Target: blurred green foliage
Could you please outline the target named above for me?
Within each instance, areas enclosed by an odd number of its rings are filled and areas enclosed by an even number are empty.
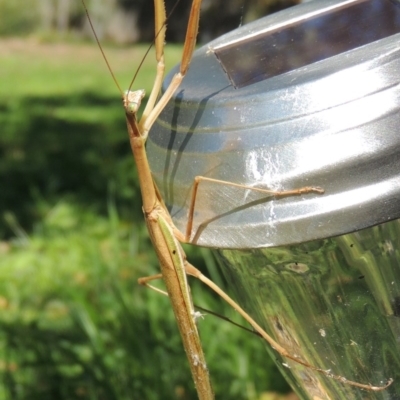
[[[108,219],[69,202],[61,201],[48,210],[46,217],[31,235],[19,233],[12,242],[2,243],[0,265],[0,370],[3,376],[0,386],[3,399],[158,399],[163,398],[196,399],[195,392],[168,299],[137,286],[137,277],[158,271],[155,258],[146,239],[143,224],[133,227],[119,220],[114,207],[110,206]],[[199,325],[217,398],[230,399],[252,399],[268,388],[282,389],[283,383],[271,365],[260,340],[225,322],[206,316]],[[205,307],[217,310],[235,319],[235,314],[197,283],[192,283],[193,296]]]
[[[97,209],[105,215],[107,196],[111,195],[118,205],[118,209],[124,218],[132,220],[141,215],[140,194],[137,189],[136,176],[126,132],[126,125],[118,92],[104,65],[97,47],[86,45],[41,44],[33,40],[28,41],[12,39],[0,42],[0,50],[3,54],[0,75],[2,83],[0,90],[0,185],[3,189],[0,195],[0,211],[14,213],[21,224],[30,231],[35,221],[43,217],[36,204],[42,197],[56,200],[61,196],[68,196]],[[108,54],[115,67],[115,72],[119,80],[128,86],[133,74],[132,67],[147,48],[138,46],[134,49],[109,49]],[[140,84],[147,88],[151,86],[154,70],[154,61],[148,57],[141,71]],[[7,238],[12,232],[2,218],[0,224],[0,237]],[[179,53],[179,48],[171,48],[172,56]]]
[[[32,41],[7,40],[0,43],[2,58],[0,97],[0,230],[3,238],[0,247],[0,399],[26,400],[75,399],[121,400],[130,399],[196,399],[195,392],[172,313],[167,298],[138,286],[136,278],[158,272],[157,261],[150,245],[141,214],[141,205],[118,92],[104,67],[97,48],[88,45],[44,44]],[[272,365],[261,340],[225,322],[206,316],[199,324],[217,399],[255,399],[268,390],[287,390],[286,384]],[[119,80],[127,86],[140,50],[108,48],[106,52],[115,68]],[[198,304],[236,320],[235,313],[198,283],[193,281],[192,292]],[[222,281],[209,254],[190,248],[189,259],[204,270],[203,255],[213,276]],[[154,63],[150,58],[144,65],[139,86],[151,86]],[[172,48],[168,58],[177,59],[180,49]]]

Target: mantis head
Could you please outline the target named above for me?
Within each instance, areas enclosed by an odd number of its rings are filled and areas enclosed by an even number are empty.
[[[127,114],[135,115],[137,112],[140,106],[141,102],[145,95],[145,91],[141,89],[141,90],[132,91],[130,90],[125,91],[123,98],[123,102],[124,108]]]

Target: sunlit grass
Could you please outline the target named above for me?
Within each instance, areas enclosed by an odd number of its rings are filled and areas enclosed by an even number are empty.
[[[95,91],[107,96],[115,95],[117,100],[119,96],[118,89],[114,83],[98,48],[95,44],[79,43],[66,44],[62,43],[41,43],[37,40],[9,39],[0,41],[0,55],[2,62],[0,73],[1,82],[0,89],[0,97],[26,96],[31,95],[54,96],[73,95],[79,92],[86,92]],[[141,44],[123,48],[104,46],[104,51],[122,90],[126,90],[149,46]],[[148,92],[151,88],[154,77],[156,60],[152,49],[143,64],[135,84],[135,88],[143,88]],[[174,45],[166,46],[166,71],[179,62],[181,47]]]

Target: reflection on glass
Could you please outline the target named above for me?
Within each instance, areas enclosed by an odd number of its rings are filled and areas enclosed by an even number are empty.
[[[387,400],[400,398],[400,221],[396,220],[354,233],[287,247],[245,250],[220,250],[216,252],[224,273],[239,303],[283,346],[293,354],[297,355],[311,364],[347,379],[380,386],[385,384],[390,377],[395,381],[389,388],[381,392],[364,391],[337,381],[281,357],[275,352],[268,348],[286,378],[302,399],[352,399]]]
[[[237,88],[243,87],[350,50],[400,32],[400,10],[399,3],[388,0],[358,0],[339,6],[328,12],[324,11],[310,18],[286,25],[278,29],[264,32],[257,36],[240,41],[215,49],[215,53],[233,85]]]

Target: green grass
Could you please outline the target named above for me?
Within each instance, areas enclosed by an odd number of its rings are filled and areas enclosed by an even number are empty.
[[[97,46],[91,43],[84,43],[42,42],[37,39],[17,39],[0,39],[0,52],[2,59],[0,97],[33,96],[42,96],[40,97],[75,95],[81,92],[93,92],[100,93],[105,97],[113,96],[117,102],[119,98],[119,92],[113,81]],[[127,88],[149,45],[144,44],[127,47],[104,46],[104,50],[119,84],[123,91]],[[143,64],[134,86],[138,88],[144,88],[148,93],[151,88],[155,72],[155,56],[151,51]],[[181,51],[180,45],[169,45],[166,49],[166,71],[179,62]]]
[[[157,261],[150,245],[141,214],[141,204],[118,91],[109,76],[97,48],[88,44],[42,43],[33,41],[9,40],[0,42],[0,52],[2,60],[0,94],[0,187],[1,233],[0,253],[0,399],[104,399],[111,400],[140,399],[196,399],[194,389],[168,299],[137,286],[137,277],[158,272]],[[261,340],[208,315],[199,324],[217,399],[254,399],[267,390],[287,388],[268,357]],[[133,48],[104,48],[123,89],[127,86],[145,48],[137,45]],[[236,319],[235,313],[198,283],[192,282],[192,294],[200,305]],[[153,79],[154,61],[149,57],[134,87],[149,88]],[[204,269],[203,254],[213,274],[218,274],[208,253],[190,248],[190,261]],[[172,48],[167,57],[172,65],[177,62],[180,48]]]

